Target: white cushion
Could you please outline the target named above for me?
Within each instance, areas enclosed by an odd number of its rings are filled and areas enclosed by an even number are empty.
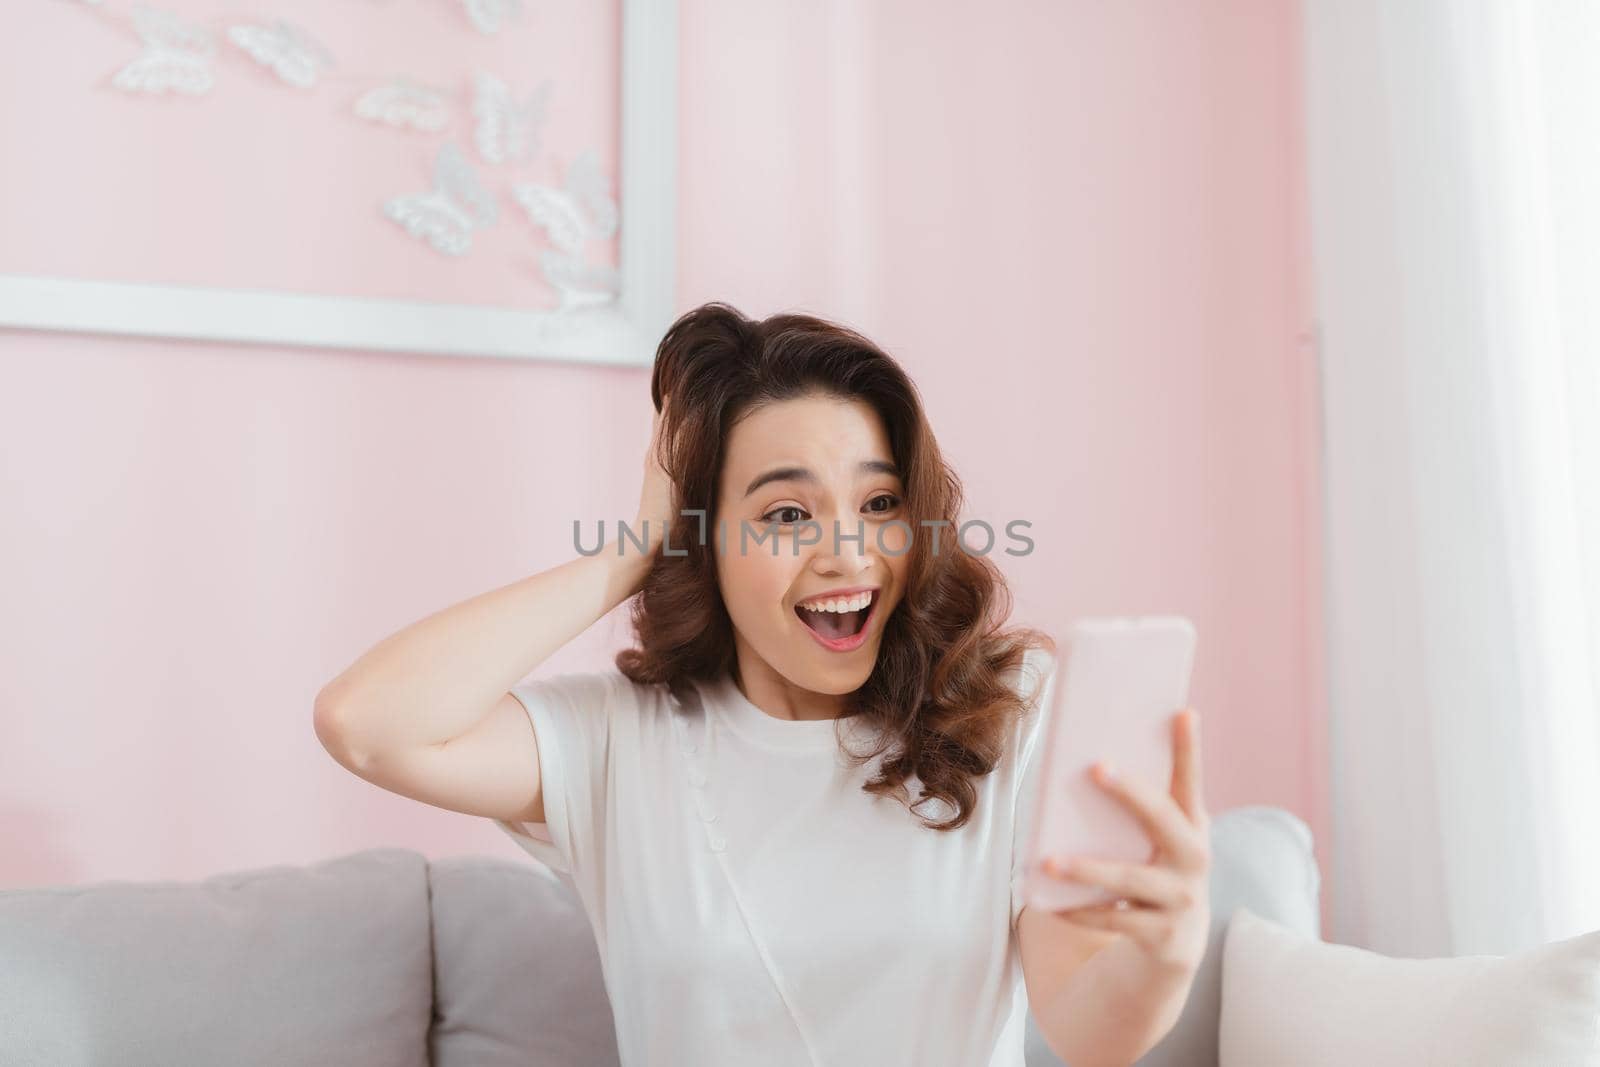
[[[1308,937],[1240,906],[1231,917],[1223,954],[1223,990],[1219,1042],[1219,1067],[1333,1067],[1444,1064],[1460,1067],[1536,1064],[1540,1067],[1600,1067],[1600,930],[1506,957],[1483,955],[1436,959],[1400,958]]]

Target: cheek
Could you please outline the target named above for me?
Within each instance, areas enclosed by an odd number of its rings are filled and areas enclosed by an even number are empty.
[[[780,615],[785,610],[784,599],[788,594],[794,581],[792,570],[781,555],[777,559],[752,553],[745,558],[731,552],[719,562],[719,574],[724,599],[733,620],[743,628],[772,626],[775,621],[781,623]]]
[[[880,553],[887,562],[894,573],[900,573],[909,554],[912,531],[901,525],[885,525],[879,530],[877,535],[881,543]]]
[[[889,556],[883,557],[891,575],[894,591],[893,606],[897,607],[905,598],[907,577],[909,570],[908,554],[895,557]]]

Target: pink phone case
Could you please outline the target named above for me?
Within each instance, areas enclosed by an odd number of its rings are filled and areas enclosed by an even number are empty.
[[[1139,863],[1150,862],[1154,845],[1135,815],[1089,776],[1089,767],[1101,760],[1121,775],[1169,793],[1172,768],[1172,714],[1186,706],[1197,633],[1192,623],[1182,616],[1145,616],[1078,620],[1059,664],[1039,742],[1046,746],[1034,755],[1041,760],[1024,867],[1024,904],[1057,910],[1113,900],[1116,895],[1096,885],[1062,880],[1045,873],[1039,865],[1046,856],[1083,856]]]

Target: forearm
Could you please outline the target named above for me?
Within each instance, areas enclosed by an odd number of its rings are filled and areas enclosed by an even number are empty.
[[[1035,1019],[1052,1049],[1073,1067],[1127,1067],[1148,1051],[1173,1027],[1184,1005],[1193,979],[1193,971],[1158,967],[1129,937],[1123,937],[1105,946],[1076,969],[1051,1003],[1034,1008]]]
[[[516,683],[637,590],[653,558],[625,540],[621,557],[612,542],[598,554],[579,558],[445,608],[383,639],[327,684],[316,699],[318,730],[333,736],[350,752],[377,752],[403,746],[443,743],[467,731]]]

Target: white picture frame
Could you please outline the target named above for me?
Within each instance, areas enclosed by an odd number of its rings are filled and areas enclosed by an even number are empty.
[[[431,354],[649,366],[676,302],[677,0],[622,0],[619,273],[619,298],[605,305],[561,311],[526,310],[408,300],[329,296],[262,290],[108,282],[25,275],[0,275],[0,327]]]

